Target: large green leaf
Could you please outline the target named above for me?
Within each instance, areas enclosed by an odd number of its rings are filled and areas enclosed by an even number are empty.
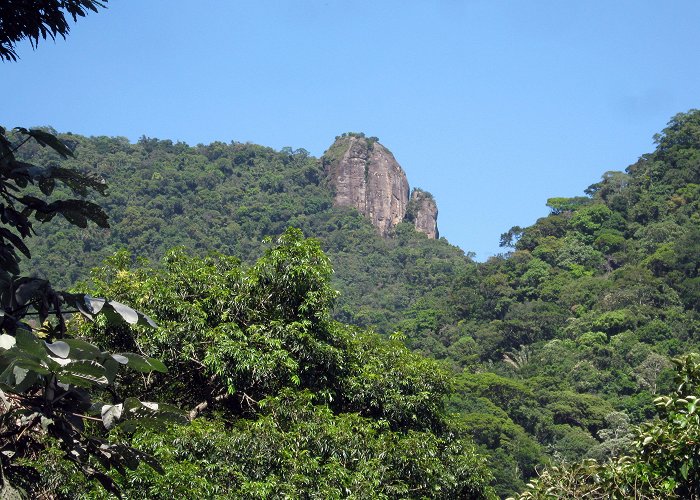
[[[6,384],[11,388],[13,392],[19,393],[23,393],[32,387],[33,387],[39,376],[35,369],[27,368],[20,366],[17,362],[6,370],[6,373],[9,369],[9,376],[6,380],[10,383]],[[1,381],[4,377],[0,376]]]
[[[40,359],[44,359],[47,355],[42,342],[31,332],[23,330],[18,330],[16,334],[16,348],[25,355]]]
[[[168,371],[166,365],[156,358],[149,357],[145,359],[147,359],[148,363],[152,366],[154,371],[162,373],[167,373]]]
[[[67,358],[71,350],[70,345],[63,341],[57,341],[53,343],[49,343],[45,342],[46,347],[52,354],[61,358]]]
[[[93,383],[103,385],[108,383],[107,374],[105,367],[95,361],[85,360],[80,360],[71,362],[63,367],[62,371],[58,373],[59,378],[72,377],[78,377]]]
[[[153,358],[148,358],[132,353],[120,353],[119,356],[122,356],[128,360],[128,366],[137,371],[148,373],[154,371],[166,373],[167,369],[163,363]]]
[[[123,408],[124,404],[118,404],[114,405],[103,405],[101,409],[101,417],[105,428],[110,429],[115,425],[122,416]]]
[[[21,367],[19,368],[30,370],[38,374],[43,375],[48,375],[52,372],[48,368],[48,367],[41,363],[33,359],[19,357],[15,362],[15,367]]]
[[[16,342],[16,338],[12,336],[5,333],[4,333],[0,335],[0,348],[7,350],[8,350],[15,346]]]
[[[88,295],[84,295],[84,302],[87,307],[92,314],[97,314],[101,311],[105,304],[106,300],[102,298],[94,297]]]
[[[72,357],[79,359],[91,359],[95,357],[100,355],[101,351],[98,347],[86,341],[79,339],[71,338],[73,339],[65,339],[64,342],[69,345],[72,351]]]
[[[125,321],[130,324],[137,324],[139,320],[139,316],[137,312],[132,308],[121,303],[116,301],[107,301],[106,306],[110,308],[117,314]]]

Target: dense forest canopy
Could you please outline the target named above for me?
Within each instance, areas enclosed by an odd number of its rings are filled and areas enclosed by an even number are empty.
[[[324,163],[304,150],[275,149],[235,142],[193,146],[143,137],[134,145],[124,138],[84,137],[49,129],[0,130],[0,498],[297,498],[490,498],[517,494],[521,498],[700,498],[700,445],[698,332],[700,297],[700,110],[677,114],[655,139],[657,148],[623,171],[608,171],[580,197],[547,199],[550,214],[528,227],[513,227],[500,237],[508,251],[480,264],[446,241],[428,239],[409,223],[399,223],[383,238],[357,210],[335,207]],[[16,60],[16,42],[66,36],[69,21],[105,6],[94,0],[69,0],[40,3],[9,1],[0,10],[0,59]]]
[[[233,142],[194,146],[144,137],[135,144],[119,138],[58,135],[76,154],[63,161],[48,150],[30,142],[22,148],[23,159],[40,164],[59,163],[105,177],[109,191],[96,199],[110,217],[110,229],[77,230],[57,220],[40,228],[30,247],[34,257],[25,268],[68,286],[81,279],[97,293],[114,297],[170,322],[186,312],[156,314],[149,304],[166,284],[181,278],[146,279],[184,266],[196,273],[231,274],[242,281],[258,255],[271,249],[265,237],[283,234],[304,246],[302,234],[316,238],[336,272],[331,275],[323,258],[312,265],[340,294],[322,301],[329,316],[322,321],[343,332],[342,322],[388,335],[398,332],[381,351],[387,355],[402,340],[415,351],[437,360],[442,368],[415,368],[416,373],[444,373],[444,385],[428,387],[425,394],[442,393],[449,425],[458,425],[487,457],[497,495],[515,494],[546,464],[596,458],[600,463],[633,450],[635,426],[655,417],[655,398],[674,389],[672,358],[697,350],[698,308],[700,297],[698,207],[700,200],[700,111],[676,115],[656,140],[657,149],[623,171],[607,172],[578,198],[549,198],[550,214],[527,228],[515,227],[503,234],[501,243],[509,251],[478,264],[444,239],[431,241],[408,224],[398,224],[390,238],[382,238],[357,211],[333,207],[322,162],[302,150],[280,150]],[[314,344],[286,348],[286,332],[250,337],[251,320],[223,329],[229,351],[196,352],[195,346],[169,346],[169,337],[120,335],[128,344],[112,347],[110,337],[90,331],[87,335],[113,349],[137,348],[178,368],[177,353],[182,351],[222,379],[213,386],[192,380],[184,384],[204,388],[197,398],[178,389],[161,395],[178,402],[198,416],[248,397],[256,403],[290,384],[293,391],[311,390],[315,402],[338,416],[348,411],[389,424],[388,431],[414,429],[413,417],[439,438],[445,427],[427,413],[401,420],[400,428],[393,428],[388,414],[371,406],[341,406],[353,399],[348,384],[307,387],[303,372],[322,373],[294,358],[301,353],[314,357]],[[222,302],[236,304],[236,283],[212,285],[198,284],[195,294],[222,293]],[[182,338],[197,338],[192,325],[207,325],[209,312],[203,311],[171,328]],[[240,381],[246,367],[254,366],[259,381],[246,390]],[[267,353],[264,344],[278,337],[279,347],[297,354]],[[159,307],[169,307],[187,293],[170,291]],[[364,361],[364,365],[386,368],[385,361]],[[380,386],[368,390],[380,405]],[[334,348],[350,354],[346,339]],[[285,233],[287,226],[299,227],[302,233]],[[177,369],[194,376],[198,371],[183,367]],[[86,271],[90,266],[99,269],[89,278]],[[399,363],[410,371],[409,357]],[[144,256],[153,264],[137,264]]]

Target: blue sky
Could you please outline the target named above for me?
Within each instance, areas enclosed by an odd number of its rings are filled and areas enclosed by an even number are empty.
[[[602,1],[371,1],[305,0],[251,1],[111,0],[108,9],[79,20],[66,40],[41,43],[37,51],[22,42],[17,63],[2,63],[0,85],[4,98],[0,122],[7,126],[51,125],[58,130],[90,135],[125,136],[134,141],[143,135],[195,144],[215,141],[250,141],[279,149],[289,145],[319,155],[344,131],[360,131],[379,137],[406,170],[410,184],[432,192],[438,201],[440,234],[481,260],[499,252],[498,236],[514,225],[528,225],[547,213],[546,199],[555,196],[576,196],[608,170],[621,170],[654,147],[652,139],[675,113],[700,107],[700,30],[700,2]]]

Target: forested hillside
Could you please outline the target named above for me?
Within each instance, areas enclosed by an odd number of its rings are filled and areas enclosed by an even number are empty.
[[[501,236],[504,253],[479,264],[437,235],[437,202],[426,190],[410,190],[405,173],[386,146],[362,133],[342,133],[320,159],[304,151],[230,142],[196,146],[144,137],[135,144],[123,138],[83,137],[49,128],[0,130],[0,498],[245,498],[552,498],[700,498],[700,314],[700,110],[677,114],[656,138],[656,148],[623,171],[607,172],[577,197],[547,199],[550,214],[527,228],[513,227]],[[105,7],[106,0],[67,0],[59,2],[15,2],[0,11],[0,60],[17,61],[17,42],[65,38],[74,20]]]
[[[170,402],[188,411],[191,425],[147,428],[131,435],[130,444],[154,456],[164,470],[161,475],[144,465],[133,471],[112,471],[112,477],[126,498],[191,498],[270,498],[306,496],[316,498],[362,497],[383,498],[412,497],[479,498],[488,496],[491,475],[483,458],[476,453],[467,425],[446,412],[445,399],[450,387],[450,373],[436,362],[411,352],[400,342],[333,321],[328,312],[336,294],[330,286],[331,265],[316,241],[304,239],[299,230],[289,230],[252,266],[242,265],[238,259],[221,255],[204,258],[191,257],[180,251],[169,252],[157,269],[147,265],[133,265],[127,253],[119,253],[93,274],[91,292],[134,305],[158,321],[159,329],[80,323],[78,334],[115,353],[129,350],[160,357],[170,369],[166,375],[124,377],[116,390],[141,399]],[[27,486],[36,492],[57,490],[63,494],[92,498],[108,496],[97,484],[88,484],[57,454],[30,462],[40,473],[41,483]]]
[[[84,137],[62,133],[61,138],[74,148],[76,158],[63,161],[63,165],[86,170],[104,178],[108,187],[107,195],[95,199],[109,215],[110,229],[91,228],[83,231],[62,220],[38,227],[39,237],[31,240],[34,258],[26,270],[46,276],[54,283],[67,286],[87,276],[87,272],[116,250],[125,248],[136,256],[157,260],[175,246],[184,246],[201,256],[213,251],[237,256],[251,263],[261,253],[264,237],[277,237],[289,227],[298,227],[305,235],[319,238],[335,269],[334,284],[341,293],[335,314],[339,319],[390,334],[415,304],[417,321],[421,322],[422,303],[428,299],[443,302],[456,275],[474,267],[463,251],[442,240],[430,240],[414,230],[413,224],[406,222],[395,227],[395,238],[383,239],[370,223],[353,209],[333,207],[332,191],[327,185],[323,162],[302,149],[277,151],[253,144],[217,143],[192,147],[169,141],[143,138],[135,145],[122,138]],[[28,143],[21,150],[22,158],[40,165],[59,161],[55,154],[37,144]],[[56,192],[67,196],[69,191],[59,186]]]
[[[607,172],[579,198],[549,198],[550,215],[527,228],[513,228],[502,236],[502,243],[513,250],[479,266],[479,284],[483,305],[480,316],[463,315],[460,323],[463,333],[456,342],[469,346],[465,357],[454,360],[471,372],[491,371],[495,374],[465,375],[472,398],[475,390],[507,413],[510,420],[543,445],[543,449],[557,460],[576,460],[583,456],[601,459],[629,451],[632,426],[655,415],[654,398],[673,389],[671,357],[698,351],[699,245],[700,111],[675,116],[666,129],[655,138],[658,147],[622,172]],[[496,423],[495,412],[484,412],[483,420]],[[506,398],[500,388],[509,388]]]
[[[672,357],[698,350],[700,290],[700,111],[675,116],[656,140],[658,147],[622,172],[607,172],[578,198],[549,198],[550,214],[529,227],[509,229],[501,239],[508,251],[479,265],[445,240],[430,240],[408,223],[399,224],[388,238],[381,238],[373,226],[353,209],[334,207],[322,162],[301,149],[276,151],[258,145],[217,143],[197,146],[145,138],[133,145],[124,139],[59,135],[76,153],[62,164],[104,176],[110,190],[97,200],[110,216],[110,229],[79,229],[55,220],[41,228],[32,243],[33,258],[26,268],[67,285],[87,278],[86,270],[123,248],[90,282],[95,292],[117,298],[147,311],[172,329],[155,338],[136,337],[136,343],[122,346],[104,335],[97,338],[114,349],[138,348],[173,365],[177,373],[217,377],[215,385],[203,385],[207,394],[188,394],[158,384],[147,389],[186,406],[225,400],[225,411],[245,417],[248,396],[255,404],[265,396],[275,398],[259,408],[255,425],[272,425],[284,443],[291,433],[317,432],[298,425],[358,425],[358,433],[379,432],[373,425],[387,425],[386,432],[434,432],[436,454],[453,446],[443,433],[471,436],[487,456],[498,495],[519,492],[540,465],[589,457],[603,461],[633,448],[633,427],[655,416],[654,398],[673,389]],[[226,257],[204,257],[211,252],[238,256],[250,265],[270,245],[262,239],[283,234],[288,226],[299,227],[305,236],[317,238],[335,270],[331,283],[341,294],[335,301],[322,300],[337,320],[386,334],[401,333],[388,343],[325,318],[318,326],[307,311],[278,333],[256,334],[254,311],[266,310],[253,291],[266,273],[260,263],[249,269]],[[143,434],[136,439],[171,461],[196,451],[204,423],[180,442],[186,451],[162,451],[158,435]],[[389,404],[395,389],[381,387],[381,374],[387,371],[410,386],[428,384],[422,397]],[[27,143],[23,148],[24,159],[36,164],[58,162],[46,149]],[[423,354],[439,360],[439,365],[402,350],[397,339]],[[333,423],[347,412],[355,412],[353,419],[376,418],[380,424],[364,421]],[[297,233],[287,233],[280,248],[304,244]],[[278,427],[292,407],[307,416]],[[200,335],[215,348],[179,345]],[[283,480],[254,488],[303,488]],[[420,398],[429,394],[438,408],[421,410]],[[251,298],[237,298],[239,283],[249,283]],[[234,304],[235,313],[211,308],[220,300]],[[218,323],[223,315],[236,316],[236,328]],[[277,313],[270,311],[264,331],[276,327]],[[377,348],[387,360],[359,358]],[[233,447],[226,436],[215,455]],[[232,328],[221,345],[216,343],[218,333]],[[317,444],[305,443],[303,449],[315,456]],[[440,413],[439,398],[446,397],[447,413]],[[236,432],[252,432],[245,423],[238,423]],[[136,258],[150,258],[151,264],[133,264]],[[186,305],[190,292],[199,302]],[[167,253],[179,245],[189,250]],[[275,258],[275,249],[262,263]]]

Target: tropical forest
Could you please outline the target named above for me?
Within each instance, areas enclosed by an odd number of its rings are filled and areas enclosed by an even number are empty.
[[[303,149],[280,148],[235,141],[193,145],[168,139],[85,136],[51,128],[4,123],[0,137],[0,498],[75,499],[494,498],[700,498],[700,235],[700,111],[693,109],[673,115],[654,138],[655,148],[580,187],[580,196],[543,199],[550,213],[527,227],[502,228],[501,253],[481,262],[437,233],[437,201],[427,190],[410,188],[405,173],[381,138],[341,130],[320,158]],[[0,7],[0,58],[17,65],[13,44],[22,38],[37,41],[67,34],[66,19],[79,19],[103,6],[94,0],[67,0],[34,16],[13,0],[13,16]]]

